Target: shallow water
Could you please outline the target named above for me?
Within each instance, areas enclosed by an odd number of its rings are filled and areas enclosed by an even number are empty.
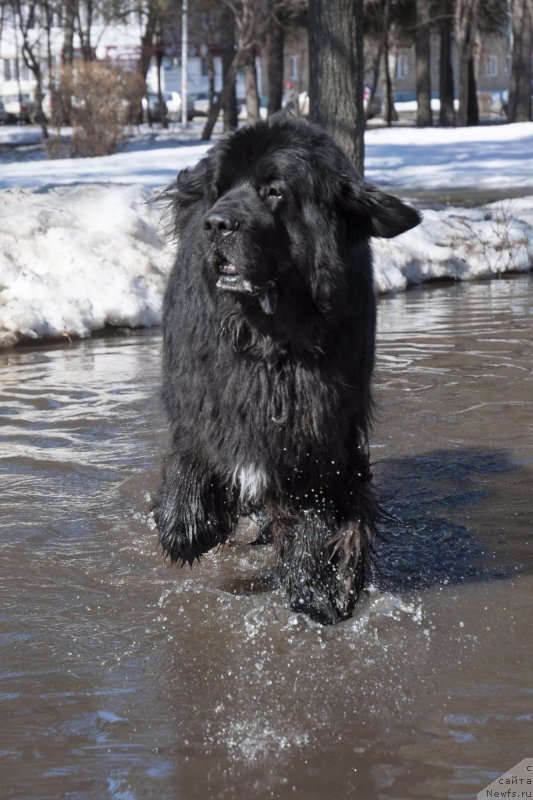
[[[349,622],[327,629],[288,611],[272,576],[270,547],[248,547],[251,531],[244,529],[237,543],[191,569],[174,570],[162,562],[149,512],[149,494],[156,491],[166,432],[157,394],[160,340],[157,334],[98,339],[77,344],[14,350],[0,355],[1,584],[0,791],[2,798],[142,799],[269,798],[363,798],[473,798],[491,780],[533,752],[533,636],[532,478],[533,458],[533,276],[505,280],[416,290],[380,301],[376,421],[372,452],[381,499],[390,516],[383,526],[375,582]]]

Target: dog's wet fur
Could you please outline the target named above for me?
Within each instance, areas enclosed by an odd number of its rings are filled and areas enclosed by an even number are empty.
[[[419,212],[364,182],[335,142],[316,126],[288,116],[278,116],[267,122],[241,129],[216,145],[193,169],[182,171],[169,191],[177,241],[177,255],[165,295],[163,315],[163,395],[173,436],[155,512],[163,552],[174,562],[191,564],[231,535],[241,514],[257,513],[261,521],[259,541],[273,540],[290,607],[327,625],[349,617],[365,581],[365,569],[376,525],[377,505],[371,483],[368,448],[372,406],[370,388],[375,346],[375,304],[369,239],[374,236],[393,237],[419,224]]]

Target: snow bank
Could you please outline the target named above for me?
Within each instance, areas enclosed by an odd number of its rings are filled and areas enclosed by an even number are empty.
[[[490,204],[478,209],[451,208],[441,211],[426,210],[420,226],[392,240],[373,240],[376,289],[380,292],[403,290],[409,285],[437,279],[469,280],[489,277],[508,272],[524,272],[533,268],[533,196]]]
[[[2,192],[0,222],[0,346],[10,345],[26,337],[68,336],[85,337],[107,325],[136,327],[157,325],[160,321],[162,293],[171,258],[170,249],[158,231],[160,212],[148,203],[151,195],[147,189],[136,186],[87,186],[59,187],[42,193],[17,190]]]
[[[22,189],[1,192],[0,239],[0,347],[28,338],[63,336],[85,337],[106,326],[151,326],[159,324],[165,280],[172,261],[172,248],[165,239],[160,208],[148,202],[152,196],[149,190],[140,186],[98,185],[86,184],[33,192]],[[425,212],[422,225],[393,240],[373,240],[376,286],[378,292],[396,291],[421,282],[441,278],[466,280],[512,271],[524,271],[533,267],[533,197],[493,204],[480,209],[452,209]]]

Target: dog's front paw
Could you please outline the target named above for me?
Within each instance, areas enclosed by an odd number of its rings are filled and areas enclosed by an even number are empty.
[[[306,614],[312,619],[323,624],[334,624],[351,616],[364,582],[364,571],[365,557],[358,524],[343,526],[333,537],[329,536],[331,527],[317,516],[308,515],[296,529],[293,535],[285,545],[282,566],[288,601],[292,610]]]
[[[330,580],[325,580],[322,576],[318,581],[314,575],[311,579],[300,575],[295,578],[287,576],[285,583],[288,602],[291,610],[305,614],[315,621],[323,625],[331,625],[348,618],[351,614],[357,597],[350,596],[341,601]]]
[[[182,566],[186,564],[192,565],[195,560],[199,560],[202,555],[223,541],[216,529],[216,525],[210,524],[206,521],[205,525],[200,528],[195,520],[187,517],[182,508],[178,507],[166,498],[162,498],[159,504],[154,510],[154,516],[159,533],[159,540],[165,556],[170,558],[171,562]]]
[[[190,565],[208,551],[226,541],[235,523],[231,497],[225,487],[220,485],[216,479],[200,469],[181,463],[175,458],[170,458],[167,464],[162,487],[153,513],[159,533],[159,540],[165,555],[174,563],[183,566],[186,562]]]

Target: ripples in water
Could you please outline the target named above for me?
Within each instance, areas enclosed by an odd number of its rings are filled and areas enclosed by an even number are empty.
[[[174,570],[162,562],[150,513],[150,495],[156,490],[167,431],[158,399],[160,342],[157,333],[14,351],[0,355],[1,556],[2,573],[0,617],[3,791],[8,798],[218,798],[247,797],[366,798],[470,797],[529,752],[531,723],[531,576],[532,392],[531,362],[533,281],[525,278],[415,291],[380,301],[376,423],[372,450],[376,480],[385,511],[373,584],[351,620],[329,629],[287,610],[273,571],[270,547],[250,547],[251,529],[244,524],[235,543],[190,569]]]

